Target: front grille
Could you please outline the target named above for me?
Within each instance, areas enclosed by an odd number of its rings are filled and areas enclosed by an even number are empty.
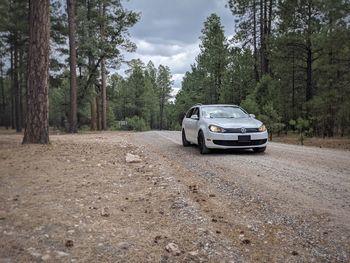
[[[226,146],[255,146],[265,144],[267,141],[267,139],[262,139],[260,140],[252,140],[248,142],[240,142],[236,140],[213,140],[213,143],[217,145]]]
[[[225,133],[242,133],[241,130],[241,128],[228,128],[226,129],[225,127]],[[244,133],[252,133],[259,132],[259,128],[246,128],[246,132]]]

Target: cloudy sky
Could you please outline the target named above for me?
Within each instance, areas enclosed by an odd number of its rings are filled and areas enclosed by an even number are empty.
[[[130,10],[141,12],[141,20],[130,30],[131,38],[138,48],[136,52],[125,56],[128,60],[134,58],[139,58],[146,64],[151,59],[157,68],[160,64],[171,67],[174,83],[174,95],[181,86],[181,82],[185,72],[190,70],[190,65],[195,62],[195,58],[199,52],[199,38],[206,19],[211,13],[215,13],[220,16],[222,24],[224,28],[226,36],[232,36],[234,31],[234,19],[229,9],[225,8],[226,0],[131,0],[123,2],[124,7]],[[122,66],[121,71],[126,70]]]

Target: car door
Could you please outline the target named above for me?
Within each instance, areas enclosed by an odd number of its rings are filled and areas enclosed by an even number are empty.
[[[188,120],[188,136],[190,141],[194,143],[197,143],[197,129],[198,119],[192,119],[191,116],[196,115],[199,117],[199,108],[197,107],[195,107],[191,113],[191,115],[189,119]]]
[[[183,129],[185,130],[186,138],[188,141],[192,141],[190,139],[190,126],[191,118],[190,118],[193,112],[194,108],[191,108],[186,114],[183,120]]]

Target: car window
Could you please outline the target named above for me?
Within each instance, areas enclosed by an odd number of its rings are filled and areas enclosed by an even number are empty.
[[[192,114],[193,115],[197,115],[199,118],[199,108],[197,108],[199,107],[195,108]]]
[[[191,117],[194,110],[194,108],[192,108],[187,112],[186,117],[186,118],[190,118]]]
[[[248,117],[247,113],[246,113],[241,109],[239,107],[225,106],[210,106],[206,107],[202,107],[202,113],[204,118],[243,118]]]

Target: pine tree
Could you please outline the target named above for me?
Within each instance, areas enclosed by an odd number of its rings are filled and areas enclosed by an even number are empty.
[[[50,5],[48,0],[30,1],[30,29],[29,42],[28,75],[28,86],[27,109],[26,122],[23,143],[38,143],[45,144],[49,143],[48,106],[48,80],[49,58],[50,23]]]
[[[139,14],[132,11],[125,10],[119,0],[91,0],[87,1],[79,0],[81,3],[79,6],[77,19],[78,25],[78,59],[83,76],[82,77],[80,96],[78,96],[78,102],[84,101],[84,99],[89,101],[91,105],[91,126],[94,130],[95,126],[100,126],[106,129],[107,113],[107,93],[106,72],[108,67],[114,67],[119,65],[122,59],[121,49],[131,52],[135,50],[135,44],[130,41],[128,33],[128,29],[134,25],[139,20]],[[100,125],[95,125],[96,122],[102,124]],[[101,77],[101,81],[97,80]]]
[[[0,29],[3,45],[9,55],[10,59],[8,63],[10,65],[11,83],[11,118],[12,128],[15,128],[17,132],[21,132],[23,124],[23,97],[25,84],[26,74],[25,68],[28,33],[28,1],[22,0],[15,1],[13,0],[5,0],[0,2],[0,9],[3,13],[1,14]]]
[[[161,65],[158,68],[158,73],[156,82],[157,82],[158,95],[159,101],[159,112],[160,116],[159,123],[159,129],[162,130],[164,126],[164,120],[165,116],[164,115],[165,111],[164,110],[167,103],[170,98],[170,95],[172,87],[171,88],[172,84],[171,77],[172,79],[171,73],[169,67]]]
[[[76,56],[75,33],[75,0],[67,0],[68,17],[69,31],[69,51],[70,59],[69,57],[70,65],[70,109],[69,132],[73,133],[77,133],[77,92],[76,69]]]
[[[216,14],[211,14],[207,19],[204,24],[204,28],[202,30],[202,34],[203,34],[200,38],[202,42],[200,45],[201,52],[197,59],[198,65],[198,69],[203,72],[205,77],[203,80],[204,92],[205,96],[203,102],[208,103],[217,103],[219,100],[219,95],[221,91],[223,80],[224,72],[227,65],[228,50],[227,45],[227,41],[224,35],[224,31],[219,18]]]
[[[243,45],[243,47],[252,47],[254,58],[254,70],[255,80],[259,81],[263,74],[271,74],[270,63],[270,52],[271,52],[269,44],[272,37],[272,29],[274,25],[276,9],[276,0],[228,0],[229,7],[235,17],[238,17],[237,22],[237,30],[235,40]],[[260,64],[260,73],[258,70]],[[260,61],[258,58],[260,53]]]

